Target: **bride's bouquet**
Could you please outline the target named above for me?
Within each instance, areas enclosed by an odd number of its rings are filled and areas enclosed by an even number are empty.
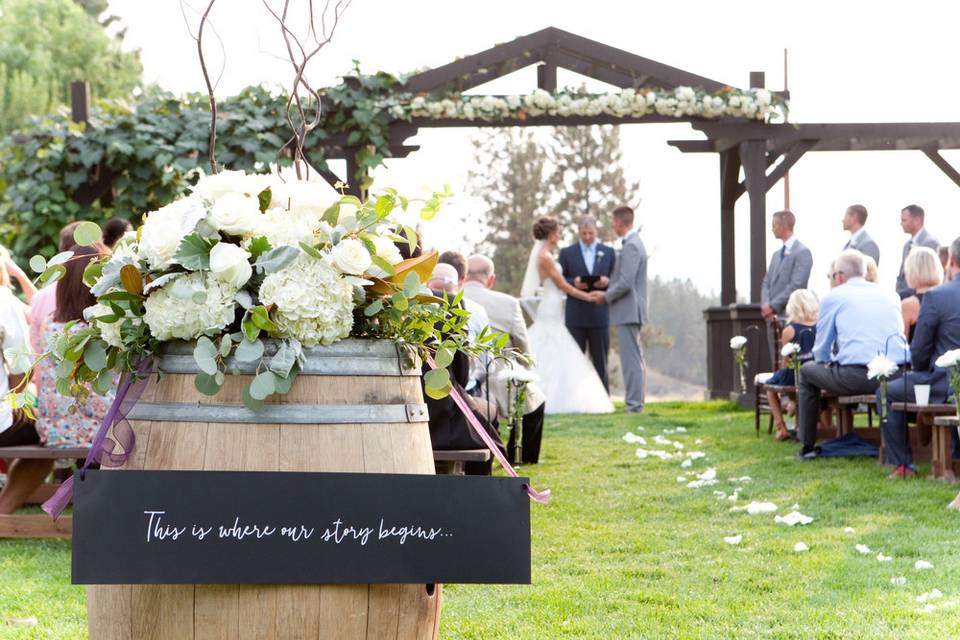
[[[435,252],[404,260],[398,245],[417,246],[416,231],[393,217],[416,202],[422,219],[432,218],[449,192],[437,193],[423,200],[411,201],[390,189],[365,201],[333,191],[324,183],[280,180],[278,176],[226,171],[201,178],[188,195],[145,216],[143,225],[122,240],[111,255],[90,263],[83,275],[97,302],[84,311],[85,324],[70,323],[52,345],[49,354],[57,361],[58,391],[83,398],[88,392],[107,393],[117,372],[142,376],[164,343],[176,340],[195,341],[194,358],[200,370],[194,383],[201,393],[214,396],[225,382],[227,358],[258,363],[257,374],[244,390],[244,404],[256,410],[269,395],[288,391],[304,362],[304,349],[333,343],[348,337],[388,338],[403,346],[411,361],[431,354],[438,367],[424,376],[428,395],[441,398],[452,388],[447,369],[455,351],[503,355],[506,341],[489,332],[478,345],[467,341],[465,325],[468,314],[459,307],[459,301],[435,297],[425,286],[438,257]],[[61,277],[72,254],[66,251],[47,261],[37,255],[30,261],[44,283]],[[78,244],[89,244],[99,239],[99,228],[84,222],[77,231]],[[14,406],[28,406],[22,387],[11,395]]]

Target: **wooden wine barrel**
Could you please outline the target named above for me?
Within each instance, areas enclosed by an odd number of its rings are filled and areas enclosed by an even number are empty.
[[[418,369],[403,364],[396,345],[388,341],[346,340],[331,346],[306,350],[306,364],[288,394],[273,396],[262,412],[252,413],[241,404],[241,389],[252,377],[253,366],[228,359],[227,366],[240,373],[229,376],[217,396],[200,395],[194,386],[195,364],[190,343],[171,344],[160,358],[160,368],[169,375],[150,383],[130,417],[137,438],[134,454],[122,469],[239,470],[294,472],[352,472],[434,474],[434,464]],[[88,587],[88,614],[90,639],[144,640],[149,639],[313,639],[354,638],[413,640],[437,637],[441,598],[440,585],[101,585]]]

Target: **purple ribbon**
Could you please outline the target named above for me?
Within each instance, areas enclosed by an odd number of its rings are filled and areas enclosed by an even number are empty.
[[[126,418],[141,396],[149,379],[152,368],[152,358],[145,358],[138,363],[135,373],[128,372],[124,374],[114,400],[104,417],[92,443],[85,461],[79,471],[81,482],[87,470],[95,461],[103,466],[117,467],[123,465],[132,453],[135,446],[135,434]],[[74,475],[61,484],[53,496],[42,504],[42,509],[56,520],[72,499]]]

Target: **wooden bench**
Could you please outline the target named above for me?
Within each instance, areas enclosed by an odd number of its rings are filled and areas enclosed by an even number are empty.
[[[436,470],[437,475],[464,475],[464,467],[466,462],[486,462],[490,460],[491,456],[491,452],[487,449],[472,449],[470,450],[434,450],[433,452]]]
[[[952,482],[956,481],[952,467],[952,445],[949,425],[937,425],[937,420],[942,417],[955,417],[957,410],[955,404],[936,404],[918,405],[914,403],[902,402],[894,402],[890,404],[892,410],[915,414],[913,424],[917,427],[919,448],[928,446],[933,478]],[[921,456],[914,455],[915,459],[926,459],[926,451],[921,451]],[[908,428],[911,423],[908,417]]]
[[[72,533],[72,517],[63,516],[54,521],[48,514],[36,515],[0,515],[0,538],[70,538]],[[38,445],[27,446],[5,447],[0,448],[0,459],[43,459],[50,460],[67,459],[79,460],[86,459],[89,448],[49,448]],[[28,499],[28,503],[40,503],[53,495],[59,485],[55,483],[47,483],[38,488]]]
[[[842,396],[837,397],[838,419],[837,432],[839,437],[855,431],[854,423],[855,415],[864,413],[859,410],[860,405],[865,405],[867,409],[866,413],[868,417],[868,429],[872,431],[873,427],[873,412],[876,407],[876,396],[873,394],[866,394],[862,395]]]
[[[774,422],[767,397],[767,392],[772,391],[779,394],[787,394],[797,398],[797,386],[774,385],[770,385],[763,383],[758,383],[754,385],[755,391],[755,428],[757,437],[759,437],[760,431],[760,419],[761,413],[765,413],[769,414],[768,427],[768,435],[772,434]]]
[[[952,454],[953,450],[952,441],[952,434],[960,424],[955,411],[952,415],[942,415],[934,417],[933,442],[932,448],[934,453],[933,471],[934,477],[952,483],[957,481],[953,466]]]

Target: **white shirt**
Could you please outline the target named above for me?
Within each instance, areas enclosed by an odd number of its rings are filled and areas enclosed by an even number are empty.
[[[25,306],[13,293],[9,288],[0,286],[0,345],[5,355],[0,360],[0,432],[8,429],[12,424],[12,409],[6,397],[9,391],[9,375],[23,373],[29,368],[29,331],[27,323]],[[10,358],[7,357],[7,350],[11,351]],[[20,356],[13,356],[14,352]]]
[[[788,254],[792,251],[793,246],[796,244],[797,240],[796,236],[792,235],[791,237],[784,241],[783,245],[785,249],[785,253]]]
[[[463,296],[462,301],[464,307],[470,314],[466,324],[467,333],[471,342],[476,342],[477,337],[483,328],[489,326],[489,319],[486,311],[484,307],[478,303]],[[478,384],[479,376],[479,369],[487,363],[479,362],[475,359],[471,357],[470,370],[470,378],[465,389],[469,391]]]

